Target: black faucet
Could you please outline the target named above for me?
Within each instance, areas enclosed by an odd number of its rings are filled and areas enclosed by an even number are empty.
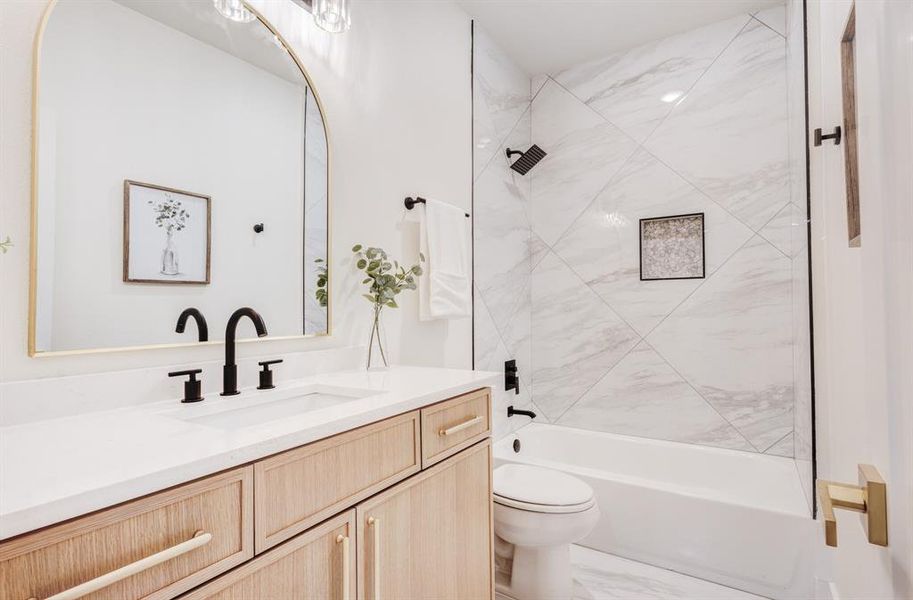
[[[223,368],[223,390],[220,396],[230,396],[239,394],[237,383],[237,367],[235,357],[235,341],[237,324],[242,317],[249,317],[255,326],[258,337],[263,337],[267,335],[267,329],[261,316],[254,309],[247,307],[243,307],[236,310],[230,317],[226,326],[225,343],[225,364]]]
[[[530,417],[531,419],[535,419],[537,415],[534,411],[527,410],[515,409],[512,405],[508,407],[507,412],[507,416],[511,417],[515,415],[521,415]]]
[[[178,319],[175,329],[176,333],[184,333],[187,321],[191,317],[196,321],[198,332],[198,338],[200,342],[208,341],[208,328],[206,320],[202,313],[197,309],[193,307],[189,307],[182,311]]]

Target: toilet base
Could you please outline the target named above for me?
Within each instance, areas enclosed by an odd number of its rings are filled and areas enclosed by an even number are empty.
[[[514,546],[510,582],[509,586],[497,586],[498,592],[516,600],[570,600],[573,595],[573,582],[570,563],[570,544],[550,546],[528,547]]]

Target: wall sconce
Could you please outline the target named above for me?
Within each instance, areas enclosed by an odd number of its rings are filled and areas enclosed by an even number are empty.
[[[350,28],[351,22],[349,6],[349,0],[313,0],[312,8],[312,12],[315,23],[322,29],[331,33],[341,33],[346,31]]]

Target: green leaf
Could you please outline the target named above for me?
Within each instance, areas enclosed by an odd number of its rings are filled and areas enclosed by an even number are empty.
[[[361,244],[357,244],[352,247],[352,252],[357,252],[361,251],[362,247],[362,245]]]
[[[363,294],[363,296],[371,302],[375,302],[375,297],[369,294]]]
[[[388,302],[385,305],[391,308],[398,308],[398,306],[396,302],[392,300]]]
[[[420,261],[423,262],[425,261],[425,257],[424,257],[423,253],[420,252],[419,254],[420,258]]]
[[[317,258],[313,261],[318,264],[319,264],[324,262],[325,261],[321,258]]]

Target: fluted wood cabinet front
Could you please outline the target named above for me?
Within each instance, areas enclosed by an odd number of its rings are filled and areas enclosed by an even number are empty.
[[[436,465],[357,506],[358,567],[359,579],[358,598],[366,600],[418,599],[455,600],[493,598],[492,549],[491,444],[486,440]]]
[[[354,600],[356,587],[355,570],[355,541],[354,537],[355,511],[350,510],[268,551],[248,563],[184,596],[179,600],[239,600],[272,599]]]
[[[68,590],[71,597],[98,600],[168,599],[172,598],[253,557],[253,468],[247,466],[149,496],[81,518],[3,542],[0,546],[0,600],[44,599]],[[136,566],[134,574],[110,581],[93,591],[85,591],[85,587],[131,567]],[[173,551],[175,556],[149,565],[149,558]]]

